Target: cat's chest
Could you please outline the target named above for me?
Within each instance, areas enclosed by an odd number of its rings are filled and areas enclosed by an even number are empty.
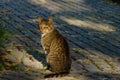
[[[47,44],[51,43],[51,36],[48,34],[42,34],[41,37],[41,41],[43,44]]]
[[[45,37],[46,33],[45,33],[41,35],[42,38]]]

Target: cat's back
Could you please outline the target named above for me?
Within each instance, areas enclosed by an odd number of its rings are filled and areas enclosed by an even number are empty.
[[[67,42],[65,38],[66,37],[64,37],[57,31],[53,32],[55,33],[54,36],[54,38],[51,43],[51,47],[49,48],[55,49],[55,52],[57,49],[60,53],[61,49],[63,52],[69,51],[69,47]],[[58,49],[59,49],[60,50],[58,50]]]
[[[68,43],[67,42],[65,38],[58,32],[57,33],[51,43],[50,48],[50,53],[48,54],[48,58],[51,64],[52,64],[52,68],[54,72],[58,72],[63,71],[64,72],[65,70],[65,72],[70,70],[71,62],[70,54],[69,49]]]
[[[60,36],[61,36],[57,30],[55,30],[47,34],[42,34],[41,41],[43,43],[51,44],[54,39],[58,39],[59,41]]]

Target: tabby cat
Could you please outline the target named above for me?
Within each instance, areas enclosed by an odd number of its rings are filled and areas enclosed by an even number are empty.
[[[52,73],[50,74],[48,74],[44,76],[45,78],[54,77],[64,76],[68,74],[69,74],[71,66],[71,60],[70,56],[69,47],[67,42],[63,36],[54,28],[53,24],[52,17],[49,17],[47,20],[42,18],[43,17],[38,17],[39,28],[40,32],[42,32],[41,42],[42,46],[45,51],[46,56],[46,60],[48,69],[52,71]]]

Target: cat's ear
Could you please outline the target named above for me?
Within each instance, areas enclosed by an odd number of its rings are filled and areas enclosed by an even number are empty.
[[[48,19],[48,23],[51,24],[52,24],[52,17],[51,15]]]
[[[38,22],[41,23],[42,21],[42,17],[40,15],[38,18]]]

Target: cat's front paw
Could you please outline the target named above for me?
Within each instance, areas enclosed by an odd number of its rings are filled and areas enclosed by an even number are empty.
[[[51,69],[50,64],[49,66],[48,64],[46,69],[51,71]]]

